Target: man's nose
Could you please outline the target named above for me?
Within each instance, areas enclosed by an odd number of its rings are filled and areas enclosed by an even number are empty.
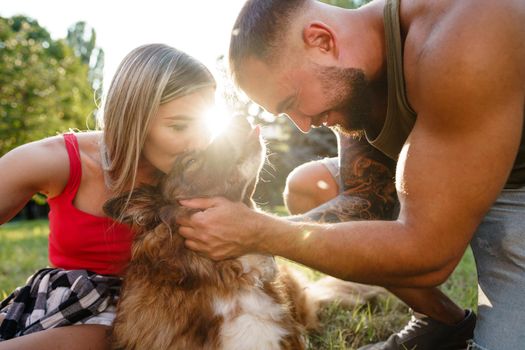
[[[285,114],[288,116],[288,117],[294,124],[298,129],[304,133],[306,133],[310,131],[311,127],[311,118],[308,116],[304,114],[299,111],[291,111]]]

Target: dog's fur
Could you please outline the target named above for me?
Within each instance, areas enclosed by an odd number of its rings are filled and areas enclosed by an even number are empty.
[[[192,214],[177,202],[180,198],[222,196],[234,201],[243,201],[252,207],[251,198],[264,157],[264,148],[259,136],[244,119],[240,119],[222,136],[216,139],[206,150],[189,152],[178,157],[173,168],[157,187],[144,186],[127,195],[107,201],[104,209],[111,216],[132,225],[136,233],[132,249],[132,257],[124,277],[124,283],[112,332],[112,347],[118,349],[214,349],[241,350],[304,349],[303,329],[312,329],[318,326],[317,313],[319,306],[343,295],[345,304],[358,304],[378,293],[378,289],[327,278],[314,285],[287,269],[279,271],[273,257],[261,255],[246,255],[239,258],[215,262],[185,248],[183,239],[177,232],[176,216]]]

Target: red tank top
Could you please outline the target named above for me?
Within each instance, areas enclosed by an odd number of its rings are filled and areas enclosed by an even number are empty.
[[[84,212],[73,206],[73,202],[81,182],[82,172],[80,156],[77,138],[73,133],[63,135],[70,163],[70,175],[66,186],[60,195],[47,199],[50,208],[49,217],[50,232],[49,239],[49,257],[51,264],[57,267],[67,269],[86,269],[100,274],[111,275],[120,275],[130,258],[133,234],[129,226],[115,222],[112,218],[95,216]]]

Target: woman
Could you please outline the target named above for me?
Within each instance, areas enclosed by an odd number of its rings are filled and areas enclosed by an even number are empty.
[[[104,215],[102,207],[109,198],[117,196],[143,184],[155,184],[161,175],[169,170],[176,155],[188,149],[205,147],[212,138],[205,124],[205,113],[214,103],[215,82],[209,71],[199,62],[183,52],[161,44],[153,44],[139,47],[126,56],[114,76],[104,105],[102,131],[60,135],[20,146],[0,158],[0,197],[0,223],[4,223],[13,217],[35,193],[44,193],[48,198],[50,213],[49,259],[53,269],[40,270],[29,283],[40,288],[16,293],[2,304],[7,304],[0,312],[0,341],[0,349],[103,349],[108,347],[107,332],[113,320],[120,283],[119,275],[130,256],[132,233],[128,227],[115,222]]]

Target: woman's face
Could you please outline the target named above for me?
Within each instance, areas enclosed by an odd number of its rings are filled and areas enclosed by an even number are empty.
[[[211,133],[206,124],[206,115],[214,103],[215,89],[210,87],[201,89],[195,92],[168,102],[159,106],[158,113],[152,120],[143,150],[143,156],[151,165],[165,173],[169,171],[174,162],[176,156],[184,151],[203,148],[207,146],[211,141]]]

